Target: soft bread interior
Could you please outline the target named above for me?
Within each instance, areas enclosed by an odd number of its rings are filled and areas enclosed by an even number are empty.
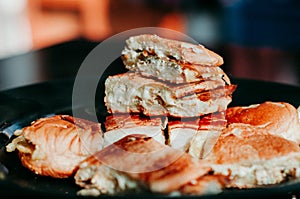
[[[214,174],[229,175],[231,182],[226,186],[230,187],[247,188],[263,185],[268,185],[282,182],[289,177],[295,178],[299,177],[300,155],[300,147],[294,142],[273,134],[268,133],[266,130],[245,124],[231,124],[228,128],[223,131],[210,154],[204,159],[214,164],[212,166]]]
[[[162,115],[176,117],[195,117],[211,113],[225,110],[232,99],[231,95],[234,91],[236,87],[233,85],[222,86],[215,89],[202,91],[194,90],[194,92],[187,91],[179,92],[182,87],[182,85],[175,86],[148,78],[132,73],[128,73],[120,75],[108,77],[105,83],[105,105],[110,113],[142,113],[148,116],[155,116]],[[181,95],[175,97],[179,93],[185,93],[186,95],[182,97]]]
[[[121,54],[126,54],[127,51],[134,50],[134,51],[141,50],[141,51],[145,50],[148,52],[152,52],[156,54],[160,58],[169,58],[171,57],[177,60],[181,60],[184,62],[201,65],[214,66],[219,66],[223,64],[223,58],[215,53],[209,50],[202,45],[197,45],[190,43],[174,40],[163,38],[156,35],[147,34],[143,35],[133,36],[126,40],[126,44],[125,48]]]
[[[140,73],[146,76],[154,76],[161,80],[176,83],[196,82],[205,79],[221,79],[230,85],[230,80],[224,72],[219,66],[223,64],[223,58],[219,55],[213,52],[201,45],[197,45],[176,40],[172,40],[160,37],[156,35],[146,35],[133,36],[126,40],[126,44],[125,48],[122,52],[122,57],[125,67],[131,71]]]

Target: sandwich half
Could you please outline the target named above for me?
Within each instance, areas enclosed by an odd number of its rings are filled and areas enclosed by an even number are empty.
[[[208,79],[222,79],[230,85],[230,80],[219,66],[223,64],[223,58],[217,54],[206,48],[204,46],[180,41],[163,38],[156,35],[146,34],[133,36],[126,40],[126,44],[125,48],[122,52],[122,58],[126,68],[131,71],[140,73],[145,76],[154,76],[161,80],[179,84],[177,83],[196,82]]]
[[[155,116],[162,115],[176,117],[195,117],[215,112],[224,111],[232,99],[232,94],[237,86],[233,85],[227,85],[222,81],[216,80],[202,81],[191,84],[171,84],[151,78],[147,78],[135,73],[125,73],[108,77],[105,82],[105,104],[109,113],[142,113],[148,116]]]
[[[204,159],[213,164],[212,167],[214,175],[219,175],[228,176],[230,179],[230,183],[226,184],[227,187],[242,188],[249,188],[275,184],[283,182],[286,180],[298,178],[300,174],[300,148],[296,143],[279,136],[270,133],[264,129],[246,124],[240,124],[236,123],[230,125],[222,132],[212,150]]]
[[[38,175],[54,177],[55,178],[67,178],[73,175],[77,169],[78,164],[87,157],[103,148],[103,133],[99,123],[94,122],[79,118],[76,118],[69,115],[56,115],[38,119],[30,124],[30,125],[15,131],[15,137],[6,147],[7,152],[17,151],[23,166],[29,169]]]
[[[135,192],[141,190],[148,192],[163,194],[181,194],[179,191],[186,185],[198,179],[207,174],[211,169],[207,163],[198,159],[194,158],[188,154],[172,148],[158,142],[152,138],[141,134],[129,135],[89,157],[81,163],[75,177],[75,183],[83,188],[77,194],[88,196],[97,196],[102,194],[111,195],[117,195],[130,190]],[[204,195],[205,191],[205,187],[201,191]],[[183,193],[188,193],[188,187]],[[219,182],[215,185],[219,188]]]

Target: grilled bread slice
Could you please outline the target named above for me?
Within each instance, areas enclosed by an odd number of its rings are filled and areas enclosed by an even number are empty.
[[[163,115],[175,117],[196,117],[206,114],[225,110],[232,99],[231,95],[235,89],[235,85],[225,85],[221,82],[217,81],[210,81],[199,82],[196,86],[171,84],[144,77],[134,73],[126,73],[124,74],[116,75],[108,77],[105,82],[105,104],[109,113],[142,113],[148,116],[154,116]]]
[[[83,195],[92,195],[96,196],[102,194],[114,195],[129,190],[145,190],[156,193],[170,194],[179,190],[180,187],[206,174],[210,171],[210,166],[204,162],[189,155],[167,146],[156,141],[152,138],[141,134],[136,134],[127,136],[91,156],[81,163],[80,167],[75,176],[76,183],[83,188],[78,194]]]
[[[211,152],[204,159],[212,163],[213,172],[214,176],[218,174],[230,177],[230,182],[226,185],[227,187],[246,188],[258,187],[259,186],[280,183],[290,178],[297,178],[300,174],[299,170],[300,166],[300,148],[296,143],[279,136],[270,133],[264,129],[246,124],[235,123],[228,126],[219,137]]]
[[[17,150],[21,161],[24,166],[39,175],[50,176],[56,178],[66,178],[72,176],[75,172],[79,163],[80,162],[90,155],[103,148],[103,139],[102,137],[103,133],[100,125],[101,124],[79,118],[75,118],[68,115],[55,115],[49,117],[41,118],[31,123],[30,125],[15,131],[16,138],[15,138],[6,146],[6,150],[10,152]]]
[[[127,135],[134,134],[144,134],[150,137],[153,137],[154,139],[164,145],[166,141],[165,138],[164,131],[166,127],[168,119],[167,117],[146,117],[141,115],[135,114],[114,114],[106,117],[105,123],[104,124],[105,128],[104,139],[104,146],[107,146],[119,140]]]
[[[201,81],[205,79],[223,79],[230,85],[230,80],[224,72],[219,66],[223,64],[223,58],[219,55],[201,45],[198,45],[181,41],[173,40],[160,37],[156,35],[146,34],[133,36],[126,40],[126,44],[125,48],[122,52],[122,58],[126,68],[132,71],[140,73],[145,76],[154,76],[164,81],[168,81],[176,84],[181,83]]]

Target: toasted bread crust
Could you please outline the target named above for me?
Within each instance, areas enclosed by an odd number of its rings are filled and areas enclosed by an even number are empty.
[[[211,79],[220,79],[230,85],[230,79],[219,66],[223,64],[223,58],[219,55],[201,45],[163,38],[156,35],[145,34],[141,35],[133,36],[126,40],[126,45],[121,57],[126,68],[131,71],[140,73],[143,75],[148,77],[153,76],[161,80],[178,84],[179,83],[196,82]]]
[[[157,116],[162,115],[178,117],[195,117],[211,113],[225,110],[232,99],[231,95],[234,91],[236,87],[235,85],[216,86],[216,89],[213,84],[208,84],[208,82],[203,82],[203,86],[199,85],[192,87],[188,84],[184,86],[182,85],[174,85],[148,78],[142,76],[134,73],[126,73],[120,75],[110,76],[105,82],[105,97],[104,101],[109,113],[142,113],[148,116]],[[207,85],[207,90],[203,91]]]
[[[156,35],[146,34],[142,34],[144,35],[133,36],[129,38],[126,42],[127,46],[126,45],[127,49],[136,50],[146,50],[150,52],[153,51],[160,57],[164,57],[171,56],[178,60],[182,61],[184,63],[190,63],[195,65],[215,66],[219,66],[223,64],[223,58],[214,52],[206,48],[202,45],[197,45],[190,43],[179,41],[163,38]]]
[[[210,171],[210,167],[205,163],[197,159],[193,158],[189,155],[167,146],[159,143],[152,138],[145,135],[137,134],[129,135],[123,138],[111,145],[96,153],[91,157],[90,157],[83,162],[81,168],[88,166],[101,166],[105,165],[119,172],[136,181],[140,184],[146,185],[152,192],[169,193],[176,190],[180,187],[192,180],[201,177]]]
[[[207,175],[202,177],[201,177],[186,184],[182,187],[181,187],[179,191],[184,194],[187,195],[199,195],[216,194],[222,192],[224,188],[229,182],[230,181],[228,177],[229,176],[219,175]]]
[[[263,185],[267,185],[280,183],[287,179],[287,177],[299,178],[300,158],[300,147],[294,142],[273,134],[268,133],[265,129],[256,127],[248,124],[234,123],[236,124],[230,124],[228,128],[223,131],[213,148],[212,152],[205,157],[206,160],[212,163],[213,175],[220,174],[229,177],[230,181],[225,187],[246,188],[257,187]]]
[[[229,107],[226,111],[226,118],[229,124],[234,123],[243,123],[253,125],[265,129],[271,133],[285,138],[294,141],[300,145],[300,126],[297,109],[292,105],[286,102],[275,102],[267,101],[263,103],[247,106]]]
[[[264,129],[249,125],[245,124],[231,124],[228,128],[224,129],[213,149],[206,159],[214,163],[219,164],[250,163],[255,164],[256,161],[265,160],[280,157],[296,152],[300,152],[299,146],[294,142],[288,140],[276,135],[271,134]]]
[[[125,113],[127,114],[119,114],[109,115],[107,116],[105,121],[104,124],[106,131],[110,131],[116,129],[125,128],[129,128],[139,126],[160,126],[164,129],[166,125],[164,121],[165,120],[168,118],[154,117],[147,117],[136,114],[129,114]]]
[[[40,175],[58,178],[64,178],[69,177],[74,174],[79,163],[88,156],[96,151],[101,150],[103,141],[102,136],[102,131],[99,123],[92,122],[87,120],[66,115],[56,115],[51,117],[41,118],[35,121],[30,125],[25,127],[17,132],[19,136],[13,140],[7,147],[7,151],[12,151],[17,149],[22,163],[25,167]]]

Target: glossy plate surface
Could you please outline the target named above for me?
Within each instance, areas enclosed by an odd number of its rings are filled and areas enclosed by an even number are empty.
[[[74,79],[63,79],[61,80],[51,81],[4,91],[0,93],[0,144],[1,148],[0,155],[0,198],[18,196],[37,196],[53,198],[80,198],[75,194],[79,188],[72,179],[56,179],[38,176],[24,168],[21,164],[16,153],[7,153],[4,146],[8,143],[11,136],[14,130],[29,124],[32,121],[38,118],[53,114],[62,114],[60,113],[72,114],[72,92]],[[233,100],[230,106],[243,105],[248,105],[268,101],[283,101],[288,102],[297,107],[300,105],[300,88],[294,86],[276,83],[242,79],[231,78],[233,83],[238,86],[233,95]],[[293,181],[282,183],[283,184],[261,188],[238,190],[227,190],[218,195],[198,196],[187,196],[179,198],[280,198],[289,198],[300,193],[300,183]],[[112,198],[134,198],[170,198],[167,196],[161,196],[148,193],[141,193],[137,194],[129,193],[123,196],[113,197]],[[101,103],[97,105],[99,118],[105,113]],[[80,110],[86,115],[88,120],[88,110],[84,109]],[[110,198],[106,196],[102,196],[99,198]],[[99,89],[103,90],[100,84]],[[100,93],[98,96],[103,97]]]

